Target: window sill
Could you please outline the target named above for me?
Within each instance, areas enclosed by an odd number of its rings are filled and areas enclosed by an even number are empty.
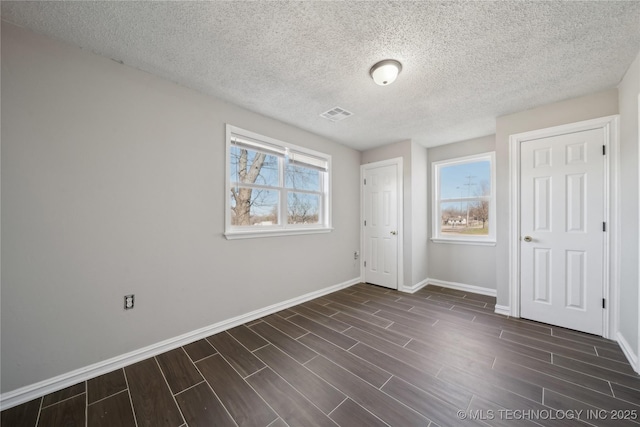
[[[330,228],[312,228],[286,229],[278,229],[254,231],[229,231],[224,233],[225,238],[228,240],[245,239],[269,237],[278,237],[296,235],[304,235],[330,233],[333,229],[329,227]]]
[[[466,245],[485,246],[496,246],[496,240],[488,240],[466,239],[440,238],[432,238],[430,239],[433,243],[456,244]]]

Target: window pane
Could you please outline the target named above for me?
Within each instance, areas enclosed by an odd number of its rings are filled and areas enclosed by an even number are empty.
[[[440,200],[455,199],[471,197],[488,196],[491,194],[490,184],[491,180],[491,162],[487,159],[482,161],[446,166],[440,168]]]
[[[287,201],[288,209],[288,224],[318,224],[320,219],[319,217],[320,205],[320,196],[315,194],[300,193],[294,192],[289,192]]]
[[[275,190],[254,189],[245,187],[232,187],[230,196],[231,198],[231,225],[238,226],[245,226],[250,225],[261,226],[278,225],[278,219],[279,191]]]
[[[230,178],[232,182],[277,186],[279,185],[278,170],[278,157],[271,155],[248,149],[240,148],[236,146],[230,146]]]
[[[450,202],[440,202],[440,220],[439,224],[440,230],[443,235],[474,235],[485,236],[489,234],[489,223],[488,219],[489,213],[489,201],[485,200],[471,200],[473,201]]]
[[[285,187],[300,190],[316,191],[320,192],[320,175],[322,172],[318,170],[288,163],[286,167],[285,176]]]

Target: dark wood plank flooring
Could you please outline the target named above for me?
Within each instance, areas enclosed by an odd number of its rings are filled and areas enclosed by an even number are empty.
[[[619,426],[640,424],[640,377],[634,373],[615,341],[530,321],[495,315],[495,298],[433,286],[426,287],[412,295],[365,284],[359,284],[151,358],[1,412],[1,427],[146,426],[189,427],[212,426],[254,426],[258,427],[303,426],[360,426],[565,425]],[[628,418],[614,421],[615,416]]]

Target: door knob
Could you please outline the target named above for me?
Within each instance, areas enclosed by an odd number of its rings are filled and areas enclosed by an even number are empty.
[[[531,236],[524,236],[523,240],[526,242],[531,242],[533,240]]]
[[[393,235],[397,235],[397,232],[395,231],[391,231],[390,234]]]

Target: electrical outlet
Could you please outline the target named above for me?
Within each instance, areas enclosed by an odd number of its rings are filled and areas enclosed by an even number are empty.
[[[130,294],[132,295],[125,295],[124,298],[124,309],[126,310],[133,309],[134,307],[134,298],[135,298],[134,294]]]
[[[358,260],[359,258],[359,251],[355,251],[354,254],[354,260]]]

